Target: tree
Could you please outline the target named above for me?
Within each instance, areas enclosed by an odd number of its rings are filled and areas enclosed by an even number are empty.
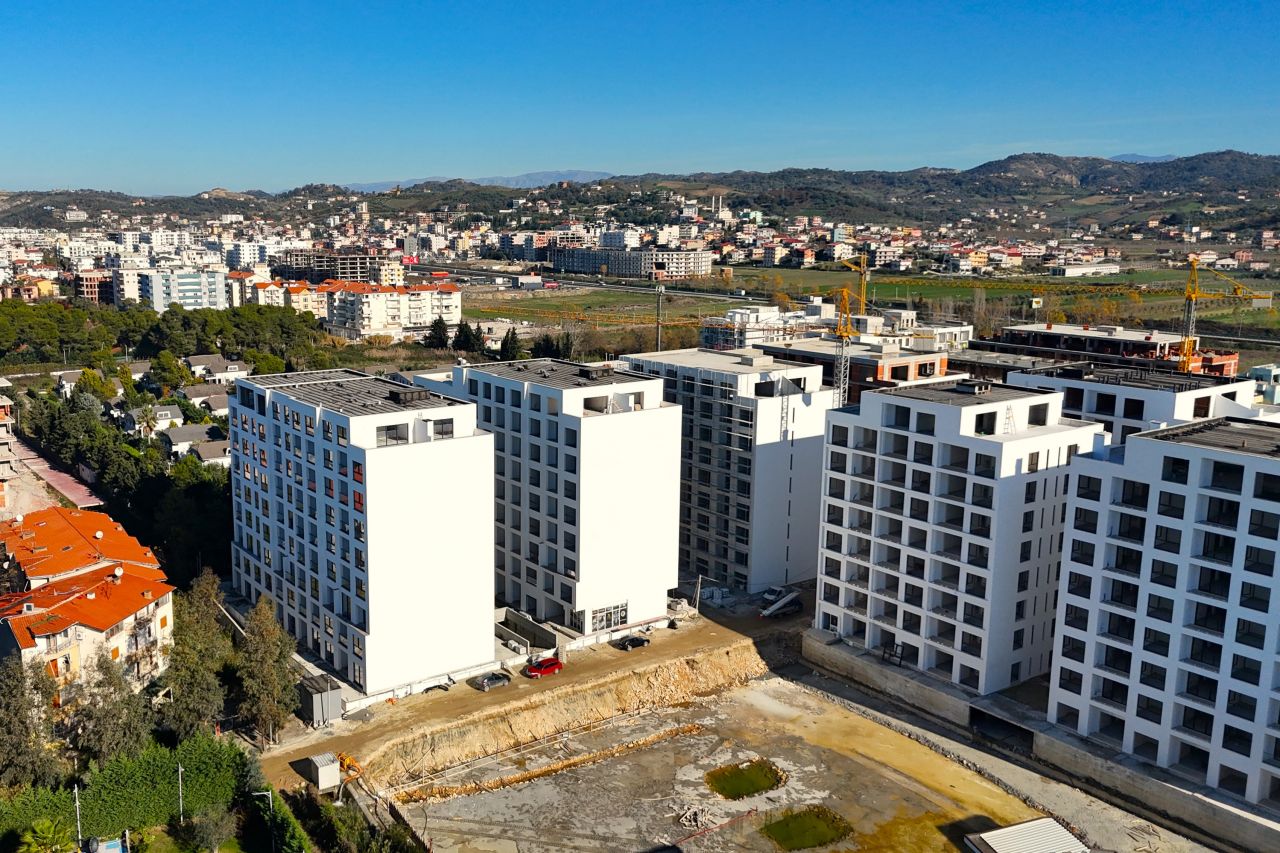
[[[473,328],[468,324],[462,321],[458,326],[452,342],[452,347],[455,351],[470,352],[475,349]]]
[[[54,752],[47,747],[53,738],[50,710],[56,687],[52,677],[38,660],[24,666],[20,654],[14,652],[0,661],[0,785],[34,785],[49,786],[58,783],[63,771]]]
[[[511,361],[519,358],[521,350],[520,344],[513,326],[507,332],[502,339],[499,358],[503,361]]]
[[[532,356],[535,358],[558,358],[561,354],[556,340],[550,335],[544,333],[535,340],[532,346]]]
[[[472,347],[471,351],[481,353],[485,352],[485,341],[483,331],[479,322],[477,321],[474,328],[472,336]]]
[[[162,396],[192,381],[192,375],[185,365],[170,351],[166,349],[159,352],[152,361],[149,373],[152,381],[160,386]]]
[[[283,631],[276,619],[274,602],[269,595],[260,597],[247,619],[241,652],[240,674],[243,686],[244,698],[241,710],[254,724],[261,736],[274,743],[276,730],[285,723],[297,706],[296,679],[292,670],[292,656],[296,649],[295,641]]]
[[[74,393],[79,394],[83,393],[92,395],[100,401],[105,401],[115,396],[114,386],[94,369],[83,370],[74,387]]]
[[[52,820],[45,818],[39,818],[33,822],[31,826],[21,834],[17,853],[73,853],[77,847],[70,828],[59,819]]]
[[[218,577],[206,568],[195,580],[190,592],[175,596],[175,623],[169,667],[164,676],[164,683],[171,692],[170,702],[164,707],[162,720],[182,740],[200,731],[209,732],[224,706],[225,692],[218,673],[230,658],[232,651],[230,637],[218,620],[222,597]]]
[[[448,349],[450,344],[447,323],[444,318],[438,316],[433,321],[424,340],[424,346],[431,349]]]
[[[189,831],[189,839],[196,848],[210,851],[216,853],[223,844],[232,838],[236,830],[236,820],[234,815],[223,806],[214,805],[203,810],[193,817],[192,824]]]
[[[254,367],[254,373],[260,375],[282,373],[286,371],[286,364],[283,358],[268,352],[253,349],[249,349],[244,352],[244,359]]]
[[[152,715],[150,705],[140,693],[136,693],[125,679],[123,667],[112,660],[104,644],[88,669],[86,681],[70,716],[71,743],[84,757],[99,764],[116,755],[132,757],[140,753],[151,740]]]
[[[151,404],[147,404],[142,407],[136,420],[138,426],[146,438],[150,438],[154,433],[158,425],[158,417],[155,409]]]

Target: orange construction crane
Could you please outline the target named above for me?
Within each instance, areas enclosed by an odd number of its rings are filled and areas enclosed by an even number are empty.
[[[1198,301],[1206,299],[1272,299],[1272,294],[1253,291],[1242,284],[1219,271],[1210,267],[1205,269],[1232,285],[1231,292],[1215,292],[1201,290],[1198,276],[1199,260],[1197,256],[1193,255],[1189,259],[1189,272],[1185,288],[1185,298],[1182,339],[1180,344],[1178,370],[1182,372],[1190,372],[1196,349],[1196,318]]]
[[[869,277],[868,258],[864,252],[851,259],[842,260],[843,265],[858,273],[859,277],[858,304],[858,314],[866,314],[867,308],[867,293]]]

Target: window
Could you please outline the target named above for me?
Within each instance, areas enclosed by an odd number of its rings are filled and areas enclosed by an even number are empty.
[[[994,435],[996,430],[996,412],[987,412],[985,413],[979,413],[975,418],[975,435],[983,436],[990,435]]]
[[[1158,513],[1164,516],[1181,519],[1183,518],[1185,506],[1185,496],[1181,494],[1163,491],[1160,491],[1158,498]]]
[[[1098,478],[1087,476],[1081,476],[1077,482],[1077,496],[1083,499],[1096,501],[1100,498],[1101,482]]]
[[[1077,507],[1075,511],[1074,526],[1076,530],[1088,533],[1095,533],[1097,529],[1098,513],[1092,510]]]
[[[1028,422],[1030,426],[1043,426],[1047,424],[1048,412],[1049,408],[1048,404],[1037,404],[1030,407],[1029,412]]]
[[[1179,552],[1181,548],[1181,530],[1157,525],[1155,529],[1154,546],[1156,549],[1173,553]]]
[[[1135,420],[1140,420],[1144,418],[1145,408],[1145,403],[1141,399],[1129,398],[1124,400],[1123,405],[1123,415],[1126,419]]]
[[[400,445],[408,443],[408,423],[394,425],[376,427],[376,446],[381,447],[393,445]]]
[[[1256,475],[1255,483],[1254,496],[1258,498],[1273,501],[1280,502],[1280,476],[1262,473]]]
[[[1037,483],[1034,481],[1026,483],[1024,490],[1024,498],[1027,503],[1032,503],[1036,500],[1037,492]]]
[[[432,432],[433,438],[451,438],[454,434],[454,420],[451,418],[447,419],[443,419],[432,422]]]
[[[1078,539],[1073,539],[1071,549],[1071,561],[1077,563],[1084,565],[1092,566],[1095,558],[1095,544],[1091,542]]]
[[[1188,482],[1189,466],[1189,460],[1172,457],[1164,457],[1162,468],[1162,480],[1173,483],[1184,484]]]
[[[1211,397],[1206,395],[1195,399],[1193,403],[1193,418],[1205,418],[1210,417]]]
[[[1249,534],[1269,539],[1277,539],[1280,534],[1280,516],[1275,513],[1259,510],[1251,510]]]
[[[1120,489],[1117,502],[1124,506],[1142,509],[1146,509],[1149,499],[1149,484],[1128,480],[1120,480]]]
[[[1238,493],[1242,491],[1243,479],[1243,466],[1236,464],[1214,461],[1212,465],[1210,483],[1212,488]]]
[[[1059,687],[1064,690],[1071,693],[1080,694],[1082,689],[1082,676],[1077,672],[1064,667],[1060,670],[1059,683]]]
[[[1025,592],[1029,587],[1029,570],[1022,570],[1017,577],[1017,592]]]
[[[1151,560],[1150,579],[1152,583],[1172,588],[1177,586],[1178,568],[1176,564],[1160,560]]]

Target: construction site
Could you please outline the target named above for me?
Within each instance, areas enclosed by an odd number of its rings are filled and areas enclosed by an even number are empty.
[[[311,755],[328,751],[341,755],[345,789],[376,819],[403,821],[430,850],[464,853],[534,853],[571,850],[643,851],[661,849],[696,851],[804,849],[890,851],[949,851],[961,849],[962,836],[1047,815],[1104,850],[1171,853],[1207,849],[968,741],[963,732],[941,730],[817,670],[799,657],[799,638],[808,621],[803,615],[781,622],[759,619],[750,606],[691,618],[678,628],[653,631],[651,645],[631,652],[600,645],[573,653],[554,677],[535,680],[521,678],[491,694],[460,685],[391,702],[316,731],[294,728],[262,760],[270,781],[287,788],[299,785]]]

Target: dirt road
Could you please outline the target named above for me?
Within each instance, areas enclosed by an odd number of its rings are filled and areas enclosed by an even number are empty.
[[[274,785],[292,787],[303,780],[290,764],[313,754],[329,751],[346,753],[361,761],[390,741],[441,722],[517,701],[524,701],[538,693],[575,681],[584,683],[630,665],[643,666],[666,660],[673,660],[738,642],[746,637],[761,639],[778,632],[798,633],[806,627],[809,617],[803,614],[785,621],[727,617],[715,612],[714,619],[705,617],[684,624],[677,630],[660,629],[651,633],[652,645],[626,653],[608,646],[597,646],[571,654],[562,673],[543,680],[532,680],[518,676],[511,685],[485,694],[465,684],[457,684],[449,692],[433,691],[371,708],[372,718],[366,721],[347,719],[321,731],[311,731],[295,721],[285,733],[281,743],[263,754],[263,770]]]

